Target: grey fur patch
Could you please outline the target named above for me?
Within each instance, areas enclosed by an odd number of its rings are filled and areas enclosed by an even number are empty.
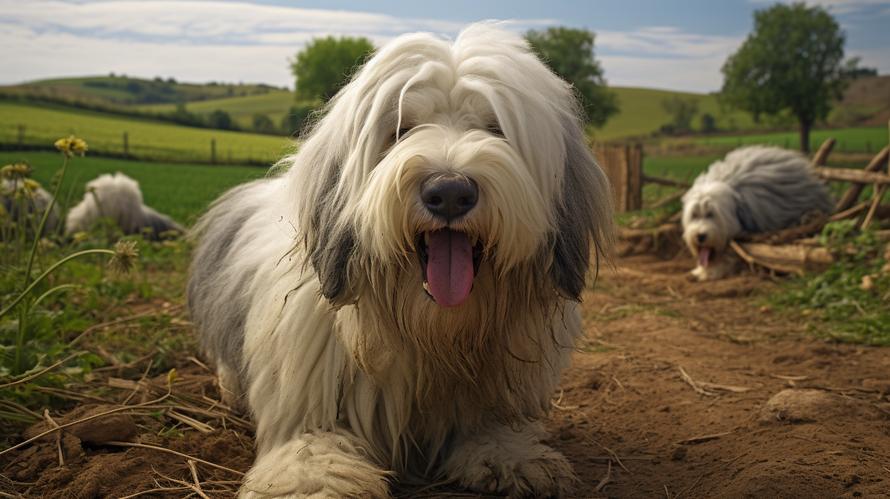
[[[21,189],[22,185],[8,179],[3,179],[0,183],[0,202],[13,221],[17,223],[26,218],[33,218],[33,228],[29,223],[27,227],[29,235],[35,231],[43,214],[53,199],[52,195],[40,186],[29,199],[16,200],[14,194],[15,190]],[[45,223],[43,235],[51,235],[60,228],[60,211],[57,203],[54,203]]]
[[[184,229],[177,223],[168,216],[160,213],[148,206],[142,206],[144,216],[143,225],[143,232],[148,234],[146,236],[153,240],[159,240],[174,235],[178,235],[184,233]]]
[[[591,251],[590,245],[593,241],[595,256],[595,271],[598,272],[600,258],[609,256],[613,240],[612,203],[608,180],[596,162],[586,142],[577,119],[573,117],[564,121],[564,131],[566,146],[566,161],[564,174],[562,200],[557,210],[555,238],[553,248],[553,259],[550,274],[558,290],[568,298],[578,301],[585,285]]]
[[[736,214],[743,229],[750,233],[766,232],[781,229],[797,224],[806,213],[816,211],[828,214],[833,211],[833,203],[825,185],[816,178],[807,158],[796,152],[774,147],[753,146],[738,149],[728,154],[725,159],[710,166],[707,172],[700,176],[701,181],[722,181],[729,185],[736,193]]]
[[[215,363],[223,365],[242,375],[241,364],[245,321],[249,305],[248,299],[241,286],[232,286],[231,281],[220,274],[221,270],[233,267],[227,260],[230,256],[233,243],[247,221],[260,206],[252,206],[244,200],[250,197],[245,195],[249,190],[268,180],[263,179],[234,188],[217,200],[194,228],[191,237],[200,239],[193,256],[187,289],[187,298],[191,319],[199,332],[202,349]]]

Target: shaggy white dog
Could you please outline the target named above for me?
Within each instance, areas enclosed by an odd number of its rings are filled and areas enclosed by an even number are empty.
[[[584,286],[590,255],[601,256],[611,240],[611,213],[608,183],[587,148],[571,87],[553,74],[532,54],[522,37],[489,24],[469,26],[453,44],[425,33],[402,36],[382,48],[329,105],[296,154],[284,161],[284,173],[235,188],[216,202],[195,229],[200,239],[193,261],[188,292],[191,315],[202,336],[203,347],[216,366],[225,400],[249,409],[257,425],[257,459],[243,482],[241,497],[386,497],[390,479],[445,479],[476,490],[535,496],[559,495],[569,488],[573,475],[567,459],[543,443],[542,418],[582,327],[576,305]]]
[[[720,279],[732,271],[736,261],[726,250],[730,241],[741,234],[773,231],[797,224],[808,213],[816,212],[831,213],[833,206],[826,188],[814,175],[808,159],[799,153],[775,147],[751,146],[731,151],[724,159],[714,163],[703,173],[698,176],[690,190],[684,195],[682,216],[683,238],[698,263],[692,274],[698,280]]]
[[[0,207],[2,207],[2,216],[9,216],[7,220],[0,220],[0,240],[12,235],[13,226],[24,224],[27,233],[32,234],[36,232],[42,217],[47,208],[52,202],[53,206],[44,225],[43,235],[53,234],[58,228],[60,218],[58,205],[53,202],[53,196],[37,183],[32,181],[28,183],[21,179],[4,179],[0,180]],[[4,227],[5,222],[10,222],[10,226]]]
[[[157,239],[171,232],[183,233],[183,228],[169,217],[143,204],[143,198],[138,182],[119,172],[114,174],[103,174],[86,184],[86,190],[83,200],[68,212],[65,228],[66,234],[89,230],[100,218],[109,218],[126,234],[143,234],[150,238]]]

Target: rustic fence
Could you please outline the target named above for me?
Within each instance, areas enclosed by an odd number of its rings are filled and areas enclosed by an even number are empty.
[[[608,177],[611,184],[614,202],[614,207],[617,212],[625,212],[638,210],[642,208],[642,186],[644,181],[643,168],[643,148],[641,144],[597,144],[593,146],[594,155]]]

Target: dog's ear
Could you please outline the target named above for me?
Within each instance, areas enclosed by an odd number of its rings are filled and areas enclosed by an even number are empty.
[[[319,130],[318,134],[310,137],[304,144],[304,149],[294,167],[304,170],[294,178],[299,178],[302,184],[293,186],[300,191],[298,209],[300,214],[301,230],[308,258],[320,281],[322,295],[336,305],[346,303],[349,299],[349,269],[356,246],[355,230],[343,217],[345,211],[345,196],[338,194],[338,183],[341,173],[342,160],[334,150],[325,146],[325,141],[331,140],[326,134],[328,130]]]
[[[332,203],[327,206],[320,206],[313,215],[316,220],[316,227],[315,240],[310,249],[310,260],[321,284],[322,295],[335,304],[341,304],[348,301],[348,279],[350,264],[355,248],[355,236],[354,231],[349,225],[338,224],[335,209],[336,204]]]
[[[611,192],[607,178],[596,162],[586,141],[579,122],[574,117],[563,122],[566,151],[566,157],[561,200],[556,211],[556,229],[554,234],[553,255],[550,274],[558,291],[567,298],[578,301],[584,288],[593,243],[595,272],[597,272],[601,260],[610,256],[613,239],[613,216]]]

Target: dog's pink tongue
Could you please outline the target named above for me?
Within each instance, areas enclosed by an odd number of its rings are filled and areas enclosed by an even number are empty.
[[[699,247],[698,258],[699,265],[703,267],[707,267],[709,263],[710,254],[711,252],[711,248],[704,247],[700,248]]]
[[[428,242],[428,253],[427,276],[430,294],[439,305],[446,307],[458,306],[465,301],[471,291],[474,275],[472,247],[466,234],[448,229],[444,229],[429,233]]]

